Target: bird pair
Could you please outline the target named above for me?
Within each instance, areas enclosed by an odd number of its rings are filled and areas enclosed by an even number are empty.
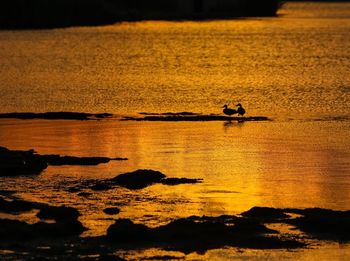
[[[224,108],[223,113],[230,116],[236,114],[241,115],[239,116],[243,116],[245,114],[245,110],[239,102],[236,106],[238,106],[238,108],[236,109],[229,108],[228,105],[224,105],[223,108]]]

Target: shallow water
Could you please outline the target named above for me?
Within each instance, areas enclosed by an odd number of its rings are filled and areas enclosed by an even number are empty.
[[[0,145],[13,149],[35,149],[41,154],[54,154],[85,156],[128,157],[128,161],[116,162],[90,167],[84,166],[50,167],[40,175],[34,177],[0,178],[0,189],[14,189],[23,198],[60,205],[64,203],[78,208],[83,215],[80,219],[90,229],[85,236],[104,234],[111,221],[102,211],[105,207],[118,206],[122,212],[116,217],[126,217],[152,226],[167,222],[174,218],[195,215],[237,214],[254,206],[289,207],[319,207],[344,210],[350,208],[350,124],[350,78],[348,73],[350,65],[350,3],[326,4],[295,3],[286,5],[279,18],[266,18],[197,22],[144,22],[116,24],[111,26],[34,31],[0,31],[0,111],[61,111],[110,112],[123,115],[133,115],[141,111],[153,112],[188,111],[207,113],[220,113],[222,105],[228,101],[244,103],[248,115],[263,115],[272,118],[272,122],[229,123],[225,122],[125,122],[117,119],[90,121],[0,120]],[[94,192],[90,197],[80,197],[65,190],[85,179],[110,177],[140,168],[158,170],[171,177],[203,178],[202,184],[170,186],[155,185],[136,192],[121,188],[106,192]],[[296,251],[243,251],[235,249],[222,249],[208,252],[204,256],[190,255],[186,259],[206,258],[211,260],[261,258],[270,259],[311,259],[317,256],[327,259],[350,256],[350,247],[345,244],[323,243],[308,249]],[[143,256],[163,253],[157,249],[139,253]],[[139,252],[131,252],[124,255],[138,256]]]

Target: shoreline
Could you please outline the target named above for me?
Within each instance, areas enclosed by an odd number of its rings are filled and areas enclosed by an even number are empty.
[[[254,207],[238,215],[206,216],[192,216],[185,218],[175,219],[167,224],[158,226],[152,228],[125,218],[118,218],[119,210],[108,210],[111,218],[114,222],[107,230],[105,236],[89,237],[81,237],[80,234],[86,229],[78,220],[80,213],[74,208],[67,206],[54,206],[22,200],[14,196],[14,192],[0,191],[0,214],[8,213],[17,218],[8,219],[0,218],[0,256],[7,257],[21,257],[25,251],[33,257],[59,258],[65,256],[73,259],[83,255],[91,255],[91,260],[99,260],[103,257],[117,258],[112,260],[123,260],[114,253],[119,251],[130,252],[156,248],[181,253],[185,256],[192,253],[203,255],[210,250],[231,247],[242,249],[270,250],[279,249],[305,249],[319,242],[329,241],[346,243],[350,241],[348,234],[350,211],[338,211],[327,209],[314,208],[306,209],[284,209],[265,207]],[[21,214],[37,209],[39,221],[32,224],[20,221]],[[286,224],[292,226],[300,232],[292,234],[277,230],[268,228],[272,224]]]

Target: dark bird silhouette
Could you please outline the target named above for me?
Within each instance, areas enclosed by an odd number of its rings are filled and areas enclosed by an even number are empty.
[[[240,115],[243,116],[244,115],[246,111],[245,110],[239,102],[236,106],[238,106],[237,112],[239,116]]]
[[[237,114],[238,112],[238,111],[234,109],[228,108],[228,105],[224,105],[223,108],[224,108],[223,113],[230,116],[234,114]]]

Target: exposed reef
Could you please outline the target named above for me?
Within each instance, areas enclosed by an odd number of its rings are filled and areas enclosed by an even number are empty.
[[[39,211],[36,216],[41,220],[33,224],[29,224],[23,221],[8,219],[0,219],[0,238],[5,239],[29,239],[66,237],[77,236],[87,229],[78,221],[79,213],[76,209],[70,207],[62,206],[57,207],[55,206],[50,206],[46,204],[26,201],[14,199],[10,200],[0,198],[0,213],[5,213],[18,215],[18,214],[32,210],[37,210]]]
[[[33,224],[29,224],[20,220],[0,219],[0,249],[11,251],[6,257],[15,257],[20,259],[22,252],[30,253],[30,257],[43,258],[51,257],[55,259],[66,257],[74,259],[86,255],[90,255],[90,260],[123,260],[114,254],[120,250],[137,250],[151,248],[156,248],[164,250],[178,251],[187,254],[195,252],[202,254],[211,249],[223,248],[229,246],[241,248],[262,249],[292,249],[306,247],[310,242],[307,236],[311,239],[349,240],[350,211],[338,211],[317,208],[305,209],[282,209],[262,207],[255,207],[239,215],[205,216],[192,216],[185,218],[174,219],[167,224],[153,227],[135,223],[129,219],[118,219],[108,228],[106,236],[92,237],[79,237],[85,229],[78,220],[79,213],[75,208],[64,206],[51,206],[46,204],[0,197],[0,213],[7,213],[15,215],[33,210],[38,210],[36,216],[41,220]],[[266,224],[274,222],[291,225],[305,233],[305,236],[294,235],[268,228]],[[119,213],[119,208],[104,208],[105,213],[114,215]]]
[[[127,158],[119,158],[97,157],[79,157],[71,156],[49,155],[42,155],[38,154],[32,149],[27,151],[15,150],[10,150],[4,147],[0,147],[0,176],[11,176],[22,175],[39,174],[50,165],[60,166],[63,165],[97,165],[103,163],[107,163],[112,160],[127,160]]]
[[[81,184],[79,188],[84,185],[93,190],[106,190],[111,189],[117,186],[124,187],[133,190],[142,189],[154,184],[174,185],[185,184],[191,184],[198,183],[202,181],[202,179],[178,178],[168,178],[162,173],[158,171],[144,169],[140,169],[132,172],[121,174],[111,179],[95,180],[87,181],[86,184]]]
[[[338,211],[326,209],[315,208],[302,209],[304,210],[296,209],[287,209],[288,212],[298,214],[302,216],[296,218],[287,220],[286,222],[294,226],[300,230],[307,233],[312,234],[313,237],[320,239],[325,239],[341,241],[350,241],[350,210],[346,211]]]
[[[286,248],[298,248],[306,245],[296,240],[286,239],[264,234],[275,234],[276,232],[257,222],[248,220],[243,218],[237,218],[232,226],[232,218],[229,216],[230,225],[225,224],[225,218],[222,217],[209,219],[205,217],[189,217],[175,220],[166,225],[151,228],[141,224],[136,224],[128,219],[119,219],[107,229],[107,238],[121,244],[138,245],[142,247],[160,247],[169,250],[179,251],[185,253],[197,252],[202,253],[208,250],[228,246],[263,249]]]
[[[111,215],[115,215],[120,213],[120,209],[116,207],[108,207],[110,208],[106,208],[102,211],[106,214]]]
[[[0,119],[3,118],[25,119],[37,119],[58,120],[92,120],[109,118],[113,116],[113,114],[107,113],[101,113],[95,114],[89,113],[67,112],[48,112],[42,113],[20,112],[15,112],[13,113],[0,113]]]
[[[218,115],[213,114],[207,115],[198,114],[198,113],[187,112],[171,113],[172,112],[164,113],[147,113],[143,112],[139,113],[144,117],[125,117],[121,120],[130,121],[236,121],[240,122],[251,121],[272,121],[268,117],[262,116],[239,117],[235,117]]]
[[[12,151],[4,147],[0,147],[0,176],[5,176],[26,175],[37,174],[41,173],[45,169],[46,169],[48,165],[46,161],[41,157],[34,152],[34,150],[22,151]]]
[[[341,241],[350,241],[350,210],[346,211],[340,211],[318,208],[296,209],[284,209],[261,207],[254,207],[248,211],[241,213],[242,216],[263,222],[274,223],[284,223],[292,225],[298,229],[313,236],[314,238],[321,239],[325,239]],[[292,218],[290,214],[295,214],[299,216]]]
[[[82,157],[70,156],[50,155],[38,155],[41,157],[50,165],[60,166],[63,165],[96,165],[104,163],[107,163],[113,160],[127,160],[127,158],[121,158],[95,157]]]
[[[278,221],[282,219],[285,219],[290,217],[290,215],[286,214],[283,209],[279,209],[266,207],[254,207],[249,210],[245,212],[241,213],[242,216],[255,219],[262,220],[266,222],[271,222]]]

